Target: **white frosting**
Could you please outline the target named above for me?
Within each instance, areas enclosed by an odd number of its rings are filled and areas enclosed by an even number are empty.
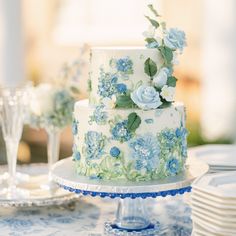
[[[100,69],[103,68],[105,72],[116,73],[115,68],[111,68],[110,61],[112,59],[118,60],[119,59],[128,57],[133,63],[133,73],[129,75],[129,79],[124,79],[118,78],[120,83],[126,84],[128,89],[132,91],[136,86],[142,82],[143,84],[148,85],[150,82],[150,78],[144,71],[144,62],[149,58],[153,60],[157,64],[158,70],[162,67],[163,63],[163,59],[161,53],[156,49],[150,49],[142,47],[96,47],[91,49],[91,56],[90,78],[92,82],[91,85],[90,99],[90,103],[98,105],[101,103],[100,97],[98,94],[98,89],[100,73]]]
[[[115,158],[110,156],[111,149],[114,147],[118,148],[121,152],[123,158],[122,165],[128,167],[130,165],[128,164],[135,165],[131,157],[131,148],[130,143],[142,137],[153,137],[157,140],[160,134],[162,138],[163,132],[170,131],[175,137],[177,128],[178,130],[184,129],[185,123],[185,110],[183,104],[175,104],[167,108],[144,111],[140,109],[107,109],[103,107],[101,112],[105,112],[106,120],[104,123],[98,123],[96,119],[92,119],[97,108],[88,105],[88,100],[84,100],[76,103],[75,106],[74,116],[77,126],[77,134],[74,135],[74,143],[76,148],[76,152],[80,154],[79,160],[76,161],[77,169],[79,174],[91,176],[95,175],[100,175],[100,166],[105,172],[106,176],[102,178],[115,179],[121,179],[128,178],[120,172],[112,176],[116,169],[115,165],[121,165],[121,161],[115,161]],[[155,177],[151,177],[149,172],[145,168],[137,172],[131,169],[134,173],[139,174],[139,178],[133,177],[129,178],[136,181],[160,178],[170,175],[166,164],[173,156],[179,163],[178,172],[181,171],[184,165],[186,156],[185,156],[180,153],[183,144],[179,144],[179,140],[171,145],[176,145],[173,152],[168,150],[164,144],[158,143],[165,146],[159,147],[160,149],[165,148],[165,153],[160,154],[160,165],[156,166],[155,172],[160,174]],[[134,136],[125,141],[118,140],[113,136],[114,127],[119,123],[121,123],[128,119],[128,116],[134,112],[141,118],[141,123],[135,132]],[[92,132],[105,137],[101,152],[103,153],[98,158],[93,155],[97,155],[99,149],[96,149],[96,140],[93,144],[94,140],[86,140],[86,136],[91,132]],[[123,132],[121,126],[117,132]],[[88,157],[89,153],[95,153],[90,157]],[[94,168],[90,166],[97,166]]]

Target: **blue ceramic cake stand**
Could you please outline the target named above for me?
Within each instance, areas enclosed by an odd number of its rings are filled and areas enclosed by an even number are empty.
[[[177,194],[183,194],[191,191],[191,182],[197,177],[202,175],[208,171],[208,167],[209,166],[194,158],[188,158],[185,170],[180,174],[176,176],[166,178],[162,180],[144,182],[110,181],[93,179],[83,176],[78,176],[75,171],[74,163],[71,157],[66,159],[65,159],[58,162],[53,166],[52,175],[53,180],[59,184],[59,186],[71,192],[78,194],[102,197],[119,198],[118,208],[117,209],[115,222],[106,222],[104,231],[106,235],[117,235],[115,236],[132,235],[166,235],[168,229],[164,225],[160,225],[158,221],[152,221],[147,211],[144,199],[149,198],[164,197],[168,195],[174,196]]]

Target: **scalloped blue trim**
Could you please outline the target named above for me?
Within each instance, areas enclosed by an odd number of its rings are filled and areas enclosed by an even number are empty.
[[[74,188],[59,184],[59,186],[63,188],[68,191],[73,192],[77,194],[81,194],[85,196],[88,195],[94,197],[98,196],[102,198],[106,197],[115,198],[123,198],[121,199],[128,198],[133,198],[131,199],[140,198],[144,198],[142,199],[148,198],[165,197],[169,195],[172,196],[174,196],[178,194],[183,194],[186,192],[191,192],[192,187],[190,186],[178,189],[169,190],[157,192],[137,193],[119,193],[99,192],[89,191],[85,190],[75,189]]]

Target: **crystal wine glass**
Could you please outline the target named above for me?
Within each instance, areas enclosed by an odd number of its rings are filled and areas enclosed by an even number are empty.
[[[48,165],[48,182],[44,184],[41,185],[41,188],[48,190],[53,192],[54,190],[58,189],[58,185],[53,182],[55,181],[52,181],[51,174],[52,167],[59,159],[60,144],[60,140],[61,128],[60,128],[54,126],[50,125],[47,127],[45,127],[48,137],[47,143],[47,147]]]
[[[5,142],[8,165],[8,170],[9,174],[8,181],[8,188],[4,189],[0,194],[6,194],[7,198],[12,199],[24,198],[28,196],[28,191],[21,189],[16,186],[16,169],[17,155],[19,143],[20,139],[21,139],[24,121],[24,117],[26,109],[26,89],[22,88],[4,88],[0,90],[1,95],[0,104],[0,121],[2,128],[3,138]]]

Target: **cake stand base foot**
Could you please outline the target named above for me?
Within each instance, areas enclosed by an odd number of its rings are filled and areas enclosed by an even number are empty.
[[[162,227],[159,222],[153,222],[149,224],[146,228],[140,229],[126,229],[118,227],[115,223],[110,222],[106,222],[104,227],[104,231],[105,235],[110,236],[158,236],[156,235],[167,236],[168,234],[168,232],[167,227]]]

